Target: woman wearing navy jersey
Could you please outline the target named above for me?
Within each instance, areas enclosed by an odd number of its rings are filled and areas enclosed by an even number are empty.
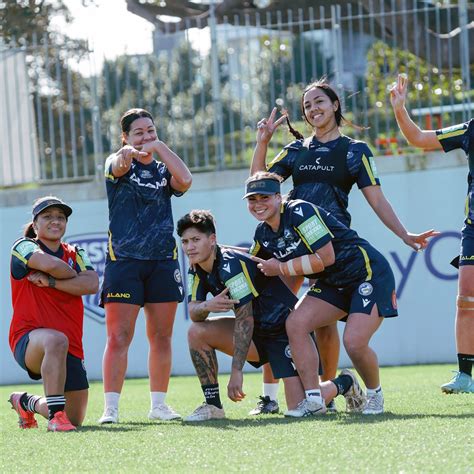
[[[377,356],[369,346],[370,339],[380,326],[384,318],[397,316],[394,275],[386,259],[366,241],[322,208],[303,200],[281,201],[279,175],[260,171],[247,180],[246,195],[249,211],[260,223],[255,231],[254,244],[250,253],[258,259],[258,266],[266,276],[302,276],[318,280],[302,298],[288,318],[286,323],[293,359],[305,390],[306,397],[291,416],[307,416],[326,412],[326,408],[321,395],[317,370],[319,359],[315,345],[310,335],[312,331],[344,319],[346,323],[343,339],[346,350],[367,388],[367,403],[363,414],[378,414],[383,412],[383,396],[380,384]],[[417,235],[417,240],[423,247],[427,245],[427,240]]]
[[[175,240],[173,236],[173,221],[171,203],[171,196],[180,196],[191,187],[191,173],[181,159],[158,138],[153,118],[150,113],[142,109],[131,109],[121,117],[122,148],[106,159],[105,173],[109,212],[109,241],[102,293],[102,300],[106,315],[107,341],[103,361],[103,371],[105,398],[105,410],[98,423],[118,423],[118,403],[126,372],[128,349],[132,340],[136,321],[140,307],[144,307],[147,337],[150,345],[148,364],[150,381],[151,407],[148,417],[152,419],[170,420],[181,417],[165,403],[171,368],[171,337],[177,305],[184,296]]]
[[[305,139],[302,134],[292,128],[288,119],[284,115],[275,121],[276,109],[272,111],[270,117],[259,121],[257,127],[257,142],[251,167],[251,175],[258,171],[268,170],[277,174],[285,180],[291,176],[294,187],[290,194],[290,199],[302,199],[322,207],[333,215],[348,228],[351,224],[351,217],[348,211],[349,194],[353,185],[357,184],[368,202],[382,222],[408,245],[416,250],[420,250],[420,244],[430,233],[423,234],[419,237],[408,232],[398,218],[382,191],[372,154],[367,144],[341,134],[340,128],[344,120],[338,95],[324,79],[306,86],[301,98],[301,109],[303,117],[312,130],[312,135]],[[326,376],[333,377],[336,372],[339,355],[339,341],[337,326],[333,325],[317,330],[318,344]],[[266,159],[268,145],[276,128],[286,119],[296,140],[289,144],[266,166]]]
[[[11,283],[13,314],[10,327],[9,342],[16,361],[34,380],[43,379],[45,397],[19,392],[11,393],[9,401],[18,415],[20,429],[37,428],[36,413],[48,419],[48,431],[73,432],[83,421],[86,413],[89,386],[84,365],[83,337],[83,304],[81,296],[96,293],[98,289],[98,276],[92,267],[85,251],[62,241],[72,209],[56,196],[46,196],[35,201],[32,212],[33,221],[25,227],[24,237],[14,243],[11,253]]]
[[[441,149],[446,152],[456,149],[462,149],[468,157],[468,187],[466,205],[466,217],[461,233],[461,248],[457,266],[459,266],[459,276],[455,330],[456,344],[459,370],[451,381],[441,386],[442,391],[446,393],[474,393],[474,383],[472,377],[472,365],[474,361],[474,119],[453,126],[438,130],[421,130],[411,119],[405,107],[407,94],[408,82],[405,75],[399,75],[397,82],[391,90],[390,98],[399,127],[408,142],[415,146],[425,149]]]

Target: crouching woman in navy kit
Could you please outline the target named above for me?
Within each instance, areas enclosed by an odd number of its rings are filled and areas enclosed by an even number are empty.
[[[289,412],[294,409],[304,396],[303,386],[294,367],[285,328],[285,321],[298,300],[279,277],[267,277],[261,273],[249,255],[217,245],[214,220],[209,211],[195,210],[179,219],[177,226],[177,231],[190,264],[188,288],[189,311],[192,322],[188,334],[188,340],[191,357],[206,401],[184,420],[195,422],[226,417],[220,398],[216,349],[232,356],[232,370],[227,389],[228,397],[235,402],[241,401],[245,396],[243,389],[243,367],[246,360],[256,367],[269,362],[275,377],[284,379],[286,399]],[[365,403],[365,397],[354,375],[346,369],[336,379],[321,383],[321,390],[328,401],[340,394],[344,395],[348,411],[355,411]],[[236,316],[208,320],[209,313],[224,313],[233,310]],[[214,296],[210,300],[205,300],[209,292]]]
[[[48,419],[48,431],[72,431],[83,422],[87,406],[89,386],[83,360],[84,356],[82,343],[83,327],[83,304],[81,296],[98,292],[98,278],[84,250],[61,241],[72,209],[61,200],[52,195],[36,200],[32,210],[33,221],[26,227],[24,237],[14,243],[11,254],[11,282],[13,315],[10,328],[9,342],[16,361],[35,380],[43,379],[44,397],[29,394],[25,392],[13,392],[9,400],[19,419],[19,426],[24,429],[37,427],[35,412]]]
[[[184,296],[173,230],[174,226],[171,205],[171,196],[182,196],[191,186],[192,176],[183,161],[158,138],[153,118],[150,113],[142,109],[131,109],[121,117],[122,141],[123,147],[116,153],[108,157],[105,166],[105,173],[109,213],[109,240],[102,292],[102,300],[106,315],[107,341],[103,361],[103,373],[105,397],[105,410],[98,423],[117,423],[119,398],[123,386],[127,365],[128,349],[132,340],[140,307],[144,307],[147,337],[150,345],[148,364],[150,383],[151,408],[148,415],[149,419],[171,420],[181,417],[165,403],[170,376],[172,355],[171,350],[172,331],[177,306]],[[154,154],[158,155],[160,162],[154,158]]]
[[[310,332],[345,318],[346,324],[343,339],[346,350],[367,388],[367,404],[363,411],[364,415],[383,413],[383,396],[380,384],[377,356],[369,346],[370,338],[380,326],[384,318],[397,316],[394,275],[386,259],[367,242],[320,207],[301,200],[292,200],[282,203],[280,191],[280,178],[273,173],[259,172],[247,180],[246,187],[249,212],[260,222],[256,230],[251,253],[257,257],[261,271],[268,276],[283,275],[288,276],[301,275],[318,280],[300,301],[287,320],[286,326],[293,358],[307,395],[293,412],[293,416],[304,416],[320,412],[325,403],[319,388],[317,370],[319,357]],[[420,246],[425,247],[429,242],[424,238]]]

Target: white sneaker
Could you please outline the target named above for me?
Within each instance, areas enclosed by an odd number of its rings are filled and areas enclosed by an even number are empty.
[[[353,383],[350,389],[344,395],[346,403],[346,412],[359,413],[366,407],[367,399],[364,392],[361,387],[354,373],[348,369],[343,369],[339,375],[347,375],[352,378]]]
[[[181,418],[181,415],[176,412],[169,406],[163,403],[155,406],[149,411],[148,418],[151,420],[160,420],[167,421]]]
[[[110,407],[106,407],[103,414],[99,420],[98,421],[99,424],[115,424],[119,422],[118,409],[119,408]]]
[[[380,414],[384,412],[384,399],[382,391],[378,392],[373,395],[367,395],[367,402],[365,407],[362,413],[365,415],[375,415]]]
[[[323,415],[326,414],[327,410],[324,399],[318,397],[318,400],[311,400],[303,399],[298,405],[295,409],[286,411],[284,415],[288,417],[303,417]]]
[[[219,408],[213,405],[210,405],[205,402],[201,405],[195,409],[193,413],[184,419],[185,422],[196,422],[205,421],[213,419],[225,419],[225,413],[223,408]]]

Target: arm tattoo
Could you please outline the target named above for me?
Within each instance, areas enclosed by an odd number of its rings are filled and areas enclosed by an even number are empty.
[[[210,312],[207,310],[207,306],[206,301],[200,302],[202,301],[194,301],[196,302],[191,302],[189,305],[189,311],[191,318],[194,322],[198,322],[203,321],[207,318]]]
[[[190,348],[190,353],[192,361],[199,379],[202,385],[217,384],[218,363],[215,350],[213,349],[208,350],[204,349],[196,349]]]
[[[254,323],[253,316],[252,302],[250,302],[237,309],[235,312],[236,317],[234,329],[234,353],[232,363],[232,368],[236,368],[238,370],[242,370],[244,364],[247,357],[250,344],[252,339]]]

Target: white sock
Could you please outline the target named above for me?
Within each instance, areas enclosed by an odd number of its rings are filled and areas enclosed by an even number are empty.
[[[279,383],[263,383],[263,395],[264,397],[268,396],[271,400],[277,401],[278,397]]]
[[[310,401],[316,401],[322,404],[322,399],[321,390],[319,389],[312,389],[308,390],[305,390],[305,395],[307,400]]]
[[[116,392],[106,392],[104,393],[105,407],[108,408],[113,408],[118,409],[119,399],[121,394]]]
[[[378,393],[380,393],[382,392],[381,385],[379,385],[379,386],[373,389],[371,389],[367,388],[366,393],[367,391],[367,396],[374,396]]]
[[[167,394],[166,392],[150,392],[151,406],[152,409],[157,406],[165,403],[165,398]]]

